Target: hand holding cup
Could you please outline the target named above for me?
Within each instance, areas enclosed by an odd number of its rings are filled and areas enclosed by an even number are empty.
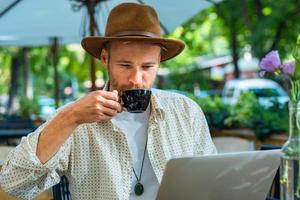
[[[91,123],[99,121],[109,120],[113,117],[119,112],[122,112],[122,107],[119,101],[119,96],[117,91],[115,90],[111,92],[109,91],[104,91],[100,90],[98,91],[94,91],[76,101],[68,107],[65,109],[67,109],[71,110],[73,114],[76,118],[76,122],[78,125],[84,123]]]

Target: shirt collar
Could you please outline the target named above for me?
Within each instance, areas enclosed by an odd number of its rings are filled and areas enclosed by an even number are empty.
[[[152,116],[156,119],[161,118],[159,119],[164,119],[165,114],[163,108],[162,104],[161,103],[155,93],[153,89],[152,88],[151,101],[150,99],[151,107],[151,113],[150,118],[151,120]]]

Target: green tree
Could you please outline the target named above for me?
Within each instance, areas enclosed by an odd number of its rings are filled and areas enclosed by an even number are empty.
[[[167,36],[182,39],[188,46],[181,56],[165,63],[163,66],[167,66],[176,71],[180,68],[191,68],[195,67],[195,57],[202,55],[209,54],[213,56],[230,53],[233,57],[233,61],[235,65],[235,76],[239,76],[237,60],[243,55],[245,46],[250,45],[252,53],[256,57],[261,58],[268,52],[273,49],[278,49],[282,54],[283,58],[289,58],[291,53],[294,42],[300,30],[300,25],[298,22],[300,19],[300,5],[298,0],[291,0],[287,1],[281,0],[242,0],[238,1],[234,0],[225,0],[206,10],[200,12],[173,33]]]

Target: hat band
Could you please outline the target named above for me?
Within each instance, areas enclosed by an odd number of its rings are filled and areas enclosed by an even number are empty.
[[[132,36],[143,36],[153,38],[158,38],[159,36],[155,34],[150,32],[136,31],[123,31],[125,32],[120,32],[113,35],[111,36],[116,37]]]

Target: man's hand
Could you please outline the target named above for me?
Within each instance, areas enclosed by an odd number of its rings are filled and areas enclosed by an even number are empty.
[[[44,163],[48,161],[58,150],[61,146],[69,137],[74,131],[78,125],[85,123],[91,123],[110,119],[118,113],[122,111],[122,107],[119,101],[118,93],[116,90],[112,92],[104,91],[95,91],[90,93],[84,97],[78,100],[66,107],[53,118],[40,134],[37,146],[37,151],[36,153],[41,162]]]
[[[122,111],[122,107],[119,101],[119,99],[118,92],[115,90],[111,92],[105,91],[95,91],[90,93],[84,97],[78,100],[68,107],[65,109],[69,109],[74,117],[75,117],[75,122],[78,126],[79,125],[83,123],[89,123],[106,120],[109,120],[117,114],[117,113]]]

